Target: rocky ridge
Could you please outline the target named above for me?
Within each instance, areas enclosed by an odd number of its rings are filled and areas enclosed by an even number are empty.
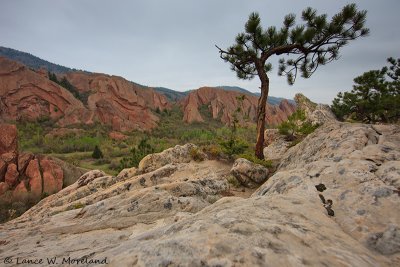
[[[79,92],[88,96],[86,104],[82,102],[66,89],[48,79],[46,70],[34,71],[19,63],[0,57],[0,119],[4,121],[29,120],[33,121],[44,118],[48,118],[54,121],[61,127],[78,124],[92,124],[96,122],[109,125],[116,131],[126,131],[134,129],[147,130],[156,127],[159,118],[152,112],[157,109],[162,110],[170,108],[170,104],[164,96],[149,88],[143,88],[120,77],[101,74],[81,72],[70,72],[58,78],[66,77]]]
[[[298,109],[304,110],[305,114],[307,118],[313,125],[317,124],[321,125],[327,122],[334,121],[336,120],[336,116],[333,113],[328,105],[324,104],[318,104],[313,102],[301,93],[297,93],[299,94],[296,94],[294,99],[296,103]]]
[[[76,183],[45,199],[22,216],[0,227],[0,257],[43,257],[50,255],[77,259],[98,260],[106,258],[110,266],[296,266],[301,265],[322,266],[393,266],[400,264],[400,240],[399,236],[400,212],[400,127],[391,125],[368,125],[333,122],[324,124],[297,145],[289,149],[283,156],[277,172],[271,177],[249,198],[229,197],[230,187],[226,180],[232,165],[207,159],[197,162],[192,160],[189,150],[194,145],[179,146],[161,154],[147,158],[145,166],[155,166],[148,169],[133,169],[125,170],[115,177],[96,171],[85,174]],[[182,155],[173,164],[166,161],[159,164],[160,158],[167,158],[173,155]]]
[[[240,106],[242,115],[239,119],[243,121],[255,122],[258,99],[255,95],[248,95],[235,91],[228,91],[216,88],[208,87],[203,87],[189,93],[181,102],[184,113],[184,121],[189,123],[194,122],[200,122],[205,121],[200,112],[202,106],[207,105],[213,119],[217,119],[226,124],[230,124],[233,120],[233,116],[238,107]],[[295,105],[284,99],[279,105],[275,105],[267,104],[266,109],[266,123],[270,125],[276,125],[286,120],[288,116],[295,111]],[[237,98],[244,95],[245,97],[241,104]]]

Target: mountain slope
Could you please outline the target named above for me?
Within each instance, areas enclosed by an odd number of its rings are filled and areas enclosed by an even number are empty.
[[[73,71],[77,71],[77,69],[74,69],[56,64],[47,61],[28,53],[9,48],[4,47],[0,46],[0,56],[2,56],[12,60],[16,61],[29,67],[36,70],[43,68],[51,72],[56,73],[64,73]]]
[[[97,122],[110,126],[116,131],[147,130],[156,127],[159,119],[152,111],[157,109],[161,110],[168,109],[170,105],[164,96],[159,94],[153,90],[137,86],[121,77],[81,72],[67,72],[64,77],[81,93],[88,95],[87,104],[84,104],[73,96],[67,89],[48,79],[47,72],[40,71],[36,72],[21,64],[0,56],[0,119],[5,121],[28,120],[33,121],[48,117],[62,127],[75,124],[93,124]]]

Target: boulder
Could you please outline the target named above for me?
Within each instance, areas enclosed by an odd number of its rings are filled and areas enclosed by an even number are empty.
[[[176,145],[175,147],[167,149],[162,152],[148,155],[141,160],[138,167],[138,171],[141,173],[144,173],[156,170],[157,169],[168,164],[175,163],[187,163],[194,159],[194,155],[198,159],[206,159],[207,155],[200,150],[196,145],[192,144],[186,144],[182,146]]]
[[[285,138],[281,136],[281,137],[276,139],[273,143],[269,144],[268,146],[264,148],[263,152],[265,159],[272,160],[280,160],[283,156],[285,152],[289,149],[291,143],[285,140]]]
[[[84,174],[78,179],[76,183],[77,183],[78,187],[80,187],[84,186],[88,184],[94,180],[98,178],[106,176],[106,175],[103,171],[99,170],[93,170]]]
[[[281,137],[281,136],[278,129],[266,129],[264,132],[264,145],[267,146],[268,146],[274,142],[279,138]]]
[[[0,198],[9,188],[9,187],[8,183],[4,182],[0,182]]]
[[[247,187],[253,188],[257,187],[261,184],[267,180],[269,172],[267,168],[266,168],[261,165],[253,163],[246,159],[240,158],[235,161],[231,170],[231,174],[243,185]]]
[[[12,196],[14,201],[21,201],[23,202],[27,200],[29,196],[29,193],[25,185],[24,181],[21,181],[15,188],[12,192]]]
[[[73,165],[57,158],[51,157],[52,158],[47,158],[49,159],[62,169],[63,175],[63,187],[66,187],[76,182],[83,174],[87,172],[87,170]]]
[[[17,168],[17,166],[13,163],[12,163],[8,165],[6,174],[5,175],[5,182],[11,187],[13,187],[18,181],[19,174]]]
[[[44,159],[40,161],[40,166],[42,170],[43,180],[43,192],[48,194],[52,194],[57,192],[61,190],[63,185],[63,172],[61,168],[56,163],[51,160],[47,159]]]
[[[41,197],[43,188],[41,172],[40,173],[39,163],[38,159],[34,159],[29,162],[29,163],[26,169],[25,175],[28,177],[29,181],[30,193],[33,197],[37,199]]]
[[[132,177],[138,174],[138,171],[136,167],[131,167],[133,168],[126,168],[121,171],[118,175],[121,179],[127,179]]]

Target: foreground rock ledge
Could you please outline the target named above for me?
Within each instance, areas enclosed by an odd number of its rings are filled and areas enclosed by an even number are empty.
[[[231,166],[217,161],[187,162],[177,162],[161,166],[156,170],[132,176],[125,174],[116,178],[100,173],[85,176],[69,187],[45,199],[19,218],[0,226],[0,258],[21,256],[45,258],[50,256],[78,258],[102,259],[106,256],[110,266],[328,266],[398,266],[400,262],[400,242],[399,238],[400,206],[400,129],[396,126],[375,126],[356,124],[333,123],[322,126],[301,143],[291,148],[284,154],[277,172],[249,198],[223,197],[229,189],[226,179]],[[332,216],[328,214],[328,208],[335,212]]]

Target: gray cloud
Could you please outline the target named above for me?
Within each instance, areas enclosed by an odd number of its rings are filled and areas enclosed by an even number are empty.
[[[146,85],[163,86],[182,91],[206,85],[237,85],[257,92],[259,85],[257,77],[251,81],[238,80],[227,64],[219,58],[215,44],[226,47],[232,44],[237,33],[241,32],[249,14],[253,11],[259,12],[265,27],[272,25],[281,26],[283,17],[288,13],[295,13],[298,17],[303,9],[308,6],[315,7],[319,12],[333,15],[350,1],[291,1],[287,0],[273,1],[205,0],[201,1],[177,0],[161,1],[149,0],[145,1],[63,0],[40,0],[34,1],[22,0],[0,1],[0,45],[28,52],[55,63],[76,68],[122,76],[130,80]],[[311,78],[306,80],[299,78],[294,86],[287,86],[285,78],[276,76],[276,66],[271,74],[271,88],[270,95],[288,97],[293,97],[296,92],[302,92],[315,101],[330,103],[338,91],[351,89],[353,78],[368,70],[382,68],[388,56],[399,57],[400,37],[397,15],[400,5],[399,0],[373,1],[355,1],[360,9],[368,10],[367,24],[371,29],[371,35],[363,40],[356,40],[341,51],[341,59],[319,69]]]

